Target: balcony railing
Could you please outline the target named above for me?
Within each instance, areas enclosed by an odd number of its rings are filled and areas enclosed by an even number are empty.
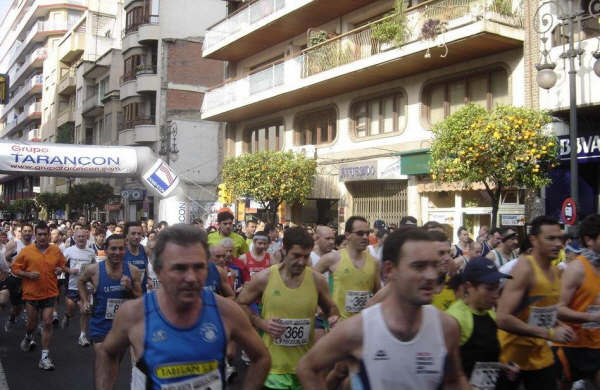
[[[243,101],[253,95],[283,85],[295,85],[300,80],[354,62],[372,57],[397,47],[392,42],[381,42],[373,38],[372,33],[374,25],[391,16],[376,21],[306,49],[291,58],[266,65],[246,75],[230,80],[206,93],[202,109],[205,112],[231,103]],[[514,27],[523,28],[523,22],[521,12],[509,13],[493,4],[483,6],[479,0],[434,0],[407,9],[407,25],[409,33],[404,45],[423,39],[421,33],[424,23],[433,20],[446,31],[452,30],[483,19]]]
[[[28,68],[31,64],[37,60],[45,60],[47,56],[46,48],[41,47],[36,49],[29,55],[25,59],[22,65],[15,64],[9,72],[9,78],[12,83],[16,83],[21,76]]]
[[[35,114],[41,114],[41,102],[36,102],[25,107],[24,111],[17,116],[16,118],[11,121],[8,121],[5,126],[4,129],[0,130],[0,138],[5,136],[26,120],[29,117]]]
[[[92,95],[87,97],[83,105],[83,110],[84,112],[92,109],[96,107],[102,107],[103,105],[101,98],[98,93],[97,91]]]
[[[149,116],[141,116],[136,118],[132,120],[123,120],[123,121],[119,123],[119,130],[123,130],[132,129],[136,127],[134,126],[149,125],[155,125],[155,116],[151,115]]]
[[[33,26],[28,34],[21,44],[14,50],[8,62],[9,65],[19,58],[23,51],[29,44],[34,37],[39,33],[49,32],[56,31],[65,31],[72,27],[73,22],[61,21],[63,22],[45,21],[37,21]]]
[[[29,91],[37,85],[43,85],[43,75],[35,75],[29,79],[25,82],[23,86],[15,90],[7,105],[3,107],[3,108],[0,112],[0,117],[2,117],[12,109]]]
[[[211,27],[207,30],[204,43],[207,50],[240,31],[247,29],[251,26],[276,12],[292,5],[293,0],[256,0],[230,15],[225,19]]]
[[[157,70],[157,69],[156,65],[140,65],[136,67],[136,76],[142,75],[145,74],[156,74]]]
[[[121,85],[129,81],[135,80],[136,78],[136,73],[128,73],[121,75],[119,79],[120,85]]]
[[[122,38],[131,33],[138,31],[139,27],[145,25],[150,24],[154,25],[159,24],[159,15],[144,15],[142,19],[139,21],[129,24],[127,24],[122,34]]]

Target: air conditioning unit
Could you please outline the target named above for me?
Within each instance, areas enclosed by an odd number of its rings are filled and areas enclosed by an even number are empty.
[[[288,148],[288,152],[289,151],[296,153],[302,154],[307,158],[315,159],[317,157],[317,153],[316,146],[314,145],[304,145],[302,146],[293,146]]]

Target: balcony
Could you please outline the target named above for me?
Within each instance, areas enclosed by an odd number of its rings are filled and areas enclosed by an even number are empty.
[[[70,106],[65,106],[58,114],[56,127],[60,127],[70,122],[74,122],[74,108]]]
[[[76,87],[75,72],[73,69],[69,69],[63,74],[62,74],[59,82],[57,86],[57,94],[65,96],[69,96],[75,93]]]
[[[67,38],[60,43],[58,50],[58,57],[60,61],[66,64],[71,64],[79,58],[83,53],[85,49],[85,33],[79,33],[72,31],[74,32],[70,32]]]
[[[102,98],[97,91],[92,94],[84,101],[82,109],[82,115],[88,117],[96,117],[103,114],[104,109],[104,105],[101,100]]]
[[[41,47],[34,50],[30,55],[26,57],[22,65],[15,64],[9,72],[9,76],[10,82],[12,87],[16,86],[21,81],[22,77],[28,75],[33,71],[38,68],[42,68],[44,60],[47,58],[47,53],[45,48]]]
[[[27,133],[27,141],[34,142],[39,142],[41,141],[40,134],[40,129],[38,128],[34,129],[30,129]]]
[[[224,60],[237,61],[279,43],[306,32],[307,26],[318,26],[373,2],[372,0],[255,0],[218,23],[208,28],[205,39],[203,55],[208,58]]]
[[[146,43],[152,41],[160,40],[160,36],[159,15],[147,15],[146,22],[138,27],[138,41],[141,43]]]
[[[372,27],[377,21],[346,33],[306,49],[291,58],[267,65],[247,75],[226,82],[205,94],[202,119],[216,121],[238,121],[340,94],[418,73],[439,68],[523,46],[524,34],[521,15],[503,15],[492,6],[482,7],[479,0],[434,0],[407,9],[407,26],[411,34],[404,44],[397,47],[388,42],[380,42],[372,38]],[[422,38],[421,33],[424,23],[434,20],[445,29],[432,40]],[[442,58],[443,50],[438,47],[443,43],[448,47],[448,55]]]
[[[41,93],[43,86],[43,75],[36,75],[25,81],[24,85],[18,88],[14,91],[13,95],[10,99],[8,104],[4,106],[0,112],[0,117],[3,118],[16,106],[29,96]]]
[[[144,117],[140,117],[134,120],[126,121],[122,122],[119,129],[119,145],[133,145],[141,143],[151,143],[156,142],[160,139],[159,134],[159,126],[155,124],[155,116],[146,116]]]
[[[32,43],[38,43],[44,41],[48,35],[53,35],[63,34],[74,24],[64,21],[60,22],[46,21],[38,21],[33,26],[27,36],[13,53],[9,60],[9,65],[19,61]]]
[[[29,123],[34,120],[41,118],[41,102],[36,102],[25,107],[24,111],[18,115],[15,119],[11,121],[6,123],[5,129],[0,130],[0,138],[3,138],[9,135],[17,129]]]
[[[160,77],[156,73],[156,65],[140,65],[136,70],[136,89],[138,93],[143,92],[154,92],[160,90],[160,84],[161,82]]]
[[[137,89],[137,82],[135,74],[127,74],[120,77],[120,99],[122,100],[126,99],[130,97],[138,96]]]

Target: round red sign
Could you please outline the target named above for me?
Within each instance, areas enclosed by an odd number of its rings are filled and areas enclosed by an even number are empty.
[[[577,217],[576,212],[576,206],[575,201],[571,198],[566,198],[563,202],[562,207],[562,211],[561,213],[563,221],[568,225],[574,225]]]

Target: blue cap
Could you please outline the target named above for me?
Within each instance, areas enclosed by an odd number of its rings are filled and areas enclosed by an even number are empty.
[[[583,249],[582,249],[577,241],[572,241],[565,247],[565,251],[569,251],[578,254],[582,253]]]
[[[506,274],[499,272],[494,262],[487,258],[483,257],[477,257],[469,260],[462,273],[462,280],[467,281],[483,283],[494,283],[504,278],[508,279],[512,279],[511,275]]]
[[[373,225],[374,229],[385,229],[386,226],[384,221],[379,219],[375,221]]]

